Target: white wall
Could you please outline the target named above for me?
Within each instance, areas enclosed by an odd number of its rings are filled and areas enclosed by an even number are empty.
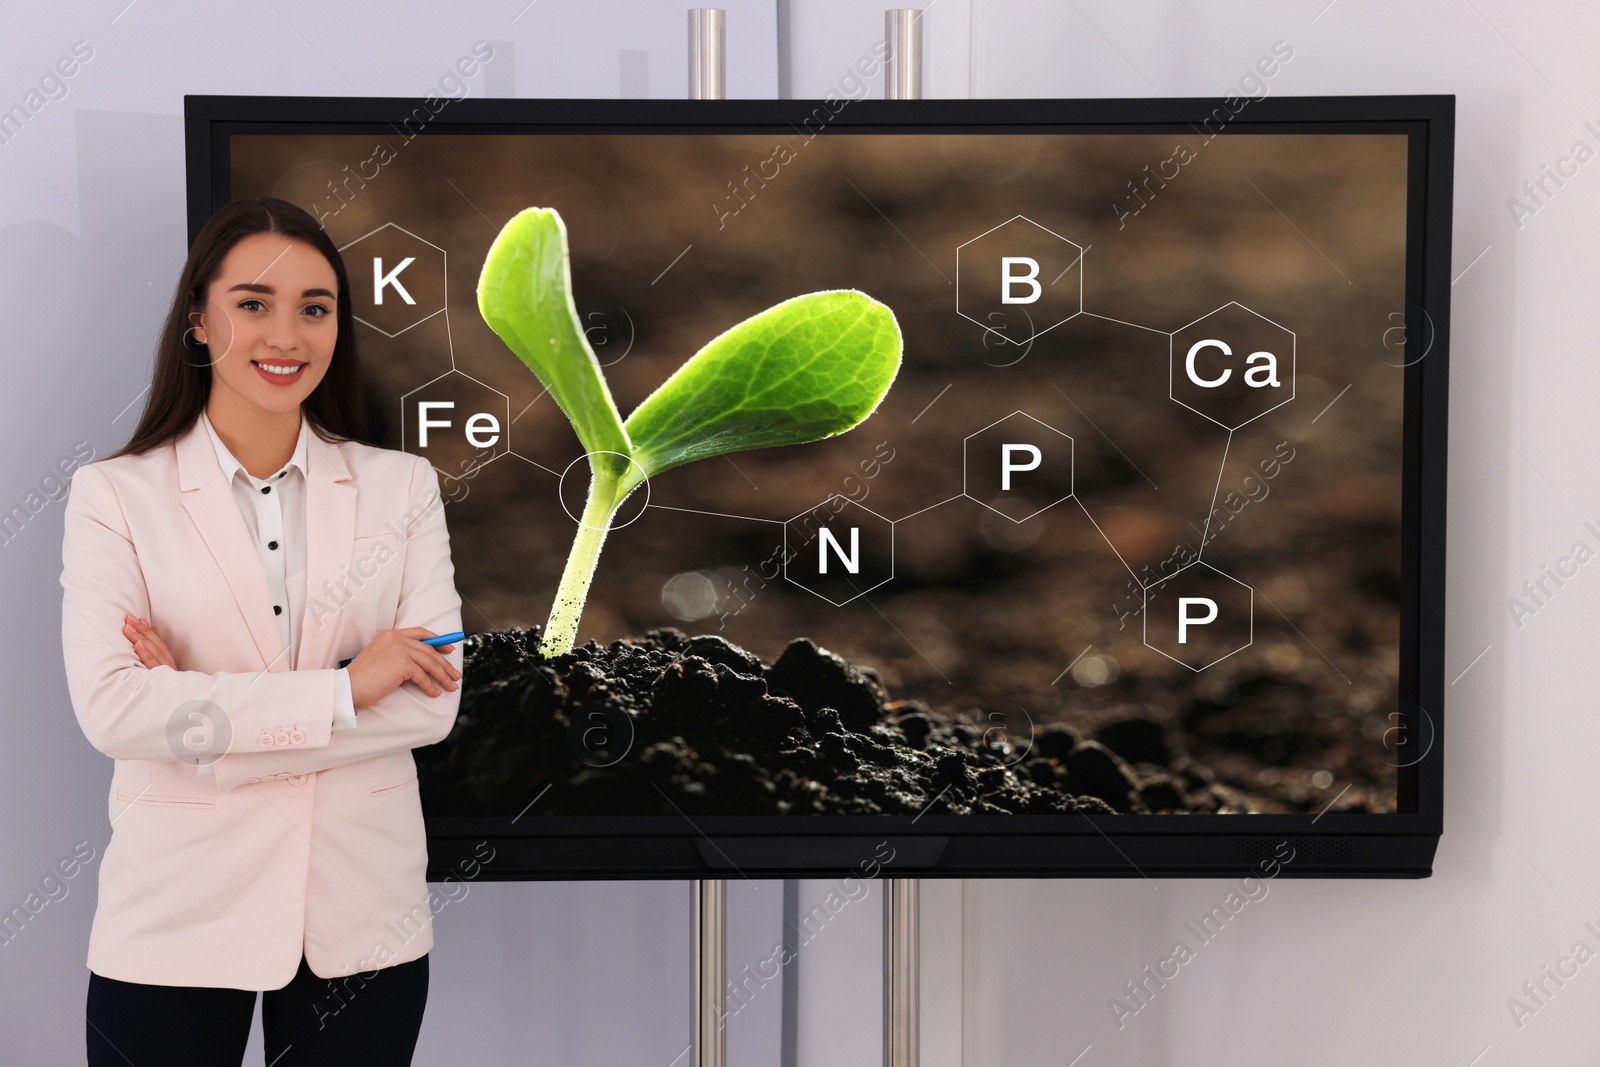
[[[935,893],[926,928],[936,1014],[923,1061],[931,1067],[1156,1064],[1568,1064],[1593,1060],[1600,965],[1586,966],[1518,1029],[1506,1001],[1580,939],[1599,951],[1600,871],[1585,828],[1600,737],[1589,678],[1600,584],[1587,567],[1519,628],[1506,601],[1598,520],[1594,290],[1600,285],[1600,163],[1584,169],[1519,228],[1506,201],[1579,138],[1600,149],[1600,71],[1590,58],[1600,19],[1592,5],[1340,0],[1116,3],[1109,0],[933,0],[927,5],[928,96],[1219,96],[1280,37],[1296,54],[1271,84],[1276,95],[1456,92],[1458,104],[1451,474],[1448,662],[1450,689],[1445,837],[1430,881],[1277,882],[1119,1033],[1105,1003],[1225,891],[1218,880],[990,881]],[[248,9],[113,1],[75,8],[38,6],[11,14],[0,47],[0,106],[19,100],[45,68],[82,38],[96,53],[0,156],[0,302],[11,406],[0,424],[0,503],[18,502],[81,439],[103,455],[127,438],[163,304],[184,254],[182,93],[420,95],[479,37],[515,46],[473,84],[475,94],[681,96],[684,87],[684,6],[647,0],[509,2],[387,8],[381,20],[299,0]],[[441,914],[419,1064],[673,1063],[687,1042],[687,892],[684,883],[604,885],[481,885]],[[73,720],[58,666],[59,504],[0,549],[1,660],[13,682],[0,758],[0,904],[9,909],[79,840],[104,847],[107,761],[86,745]],[[83,958],[94,897],[94,864],[11,943],[0,946],[0,1030],[16,1063],[73,1063],[82,1045]],[[730,95],[775,95],[780,63],[795,96],[823,93],[883,34],[880,9],[851,0],[753,1],[730,11]],[[872,1001],[879,981],[875,893],[801,954],[802,988],[851,980]],[[838,1048],[834,1063],[877,1063],[876,1017],[864,1010],[828,1010],[811,996],[802,1010],[801,1060]],[[763,954],[775,936],[768,883],[736,897],[734,944]],[[771,1019],[754,1008],[736,1038],[750,1062],[777,1062]],[[769,18],[786,28],[783,43],[738,33]]]
[[[0,151],[0,323],[10,409],[0,428],[0,500],[7,511],[82,440],[101,457],[128,440],[149,378],[154,338],[187,249],[181,97],[201,93],[422,97],[481,38],[495,43],[495,59],[470,81],[472,96],[683,97],[687,82],[686,4],[583,0],[337,5],[285,0],[257,6],[111,1],[8,9],[0,46],[0,110],[20,101],[55,60],[84,40],[94,54]],[[685,883],[478,884],[438,913],[429,1003],[416,1061],[419,1065],[629,1063],[670,1065],[689,1041],[689,886]],[[60,659],[60,501],[45,507],[0,553],[0,664],[13,681],[0,709],[0,911],[10,911],[80,841],[100,856],[109,837],[105,800],[111,765],[83,739],[72,713]],[[87,942],[99,871],[94,861],[0,951],[0,1063],[82,1063]],[[772,97],[777,88],[776,17],[772,0],[728,0],[728,91],[733,97]],[[261,1063],[259,1024],[246,1062]]]
[[[1600,920],[1600,871],[1589,812],[1600,733],[1592,691],[1600,581],[1585,567],[1533,616],[1514,622],[1507,599],[1587,533],[1582,523],[1600,518],[1595,401],[1600,162],[1584,168],[1519,227],[1506,202],[1581,139],[1600,151],[1600,70],[1591,59],[1600,13],[1589,3],[1383,3],[1364,0],[1208,3],[1023,0],[933,0],[928,28],[946,17],[969,30],[967,83],[977,96],[1221,96],[1278,38],[1296,52],[1270,84],[1273,94],[1455,93],[1458,97],[1449,530],[1448,719],[1445,832],[1431,880],[1278,882],[1119,1032],[1105,1002],[1183,935],[1183,924],[1221,898],[1224,881],[974,882],[976,929],[969,930],[969,1064],[1061,1067],[1083,1051],[1082,1067],[1130,1065],[1524,1064],[1592,1063],[1599,1030],[1600,967],[1584,966],[1518,1028],[1506,1002],[1581,941],[1600,953],[1600,940],[1582,924]],[[815,60],[823,72],[857,49],[866,27]],[[924,1050],[935,1067],[962,1063],[948,1044]],[[928,85],[958,85],[961,77],[941,72]]]

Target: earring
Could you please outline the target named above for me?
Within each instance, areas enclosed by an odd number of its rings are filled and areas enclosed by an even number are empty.
[[[185,330],[181,340],[184,346],[188,348],[205,347],[205,342],[201,341],[197,341],[191,344],[189,340],[190,334],[194,332],[198,327],[192,325]]]

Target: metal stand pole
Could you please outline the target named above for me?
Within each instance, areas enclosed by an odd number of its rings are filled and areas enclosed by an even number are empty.
[[[919,967],[918,954],[920,881],[914,878],[890,879],[885,899],[884,934],[884,988],[883,995],[885,1020],[883,1064],[887,1067],[916,1067],[919,1059]]]
[[[691,8],[688,13],[689,33],[689,82],[688,93],[690,99],[725,99],[725,10],[712,8]]]
[[[885,12],[885,38],[888,46],[884,74],[885,99],[921,99],[923,95],[922,78],[922,11],[918,9],[890,9]]]
[[[883,1061],[886,1067],[916,1067],[919,1057],[919,986],[918,982],[919,880],[910,878],[891,878],[885,900],[884,933],[884,1003],[886,1020]],[[888,45],[884,75],[885,99],[922,99],[922,30],[920,9],[892,9],[885,11],[885,39]]]
[[[726,1067],[726,1031],[724,1023],[726,946],[727,882],[720,879],[702,879],[691,884],[693,960],[692,977],[695,999],[692,1025],[693,1067]]]
[[[726,1067],[726,1032],[724,1022],[726,971],[727,882],[721,879],[700,879],[691,885],[694,1008],[692,1018],[692,1067]],[[720,8],[691,8],[688,13],[689,99],[723,99],[725,95],[725,12]]]

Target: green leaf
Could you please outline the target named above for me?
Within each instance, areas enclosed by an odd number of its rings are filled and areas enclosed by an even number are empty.
[[[855,290],[818,292],[790,299],[731,328],[701,350],[646,399],[623,424],[572,303],[565,225],[554,210],[529,208],[507,222],[488,253],[478,282],[478,306],[486,323],[540,380],[572,424],[589,457],[592,473],[589,495],[543,636],[543,653],[549,658],[570,651],[607,531],[619,505],[645,478],[693,461],[737,451],[816,441],[844,433],[874,412],[899,370],[903,338],[888,307]]]
[[[832,290],[794,297],[740,323],[711,341],[638,406],[624,424],[637,460],[648,477],[692,461],[738,451],[810,442],[840,434],[860,423],[876,409],[898,372],[902,348],[902,335],[891,309],[857,290]]]
[[[485,322],[535,375],[567,416],[586,452],[609,451],[629,455],[633,450],[597,360],[584,335],[572,299],[566,228],[557,211],[530,207],[518,213],[501,229],[484,262],[477,289],[478,305]],[[626,463],[613,456],[610,467]]]

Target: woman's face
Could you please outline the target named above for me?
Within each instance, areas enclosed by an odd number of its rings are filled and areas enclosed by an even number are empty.
[[[218,277],[208,286],[206,307],[192,309],[190,319],[195,340],[206,345],[212,361],[213,388],[230,391],[249,404],[277,412],[294,412],[318,385],[329,367],[337,335],[337,282],[333,268],[319,251],[303,241],[274,234],[254,234],[240,239],[226,255]]]

